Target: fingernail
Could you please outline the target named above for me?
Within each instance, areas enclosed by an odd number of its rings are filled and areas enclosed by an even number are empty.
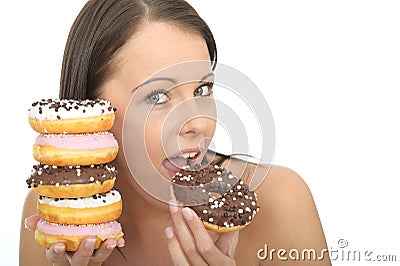
[[[92,238],[88,238],[87,240],[86,238],[85,244],[85,248],[88,250],[93,250],[95,246],[96,240],[97,239]]]
[[[65,246],[61,244],[56,244],[53,248],[54,252],[60,254],[64,252]]]
[[[186,207],[186,209],[185,207],[182,211],[183,215],[184,216],[186,220],[191,221],[193,218],[193,214],[191,210],[192,209],[190,209]]]
[[[109,244],[108,246],[107,244],[107,249],[114,249],[116,246],[116,244]]]
[[[123,239],[117,241],[117,245],[120,249],[121,248],[125,246],[125,240]]]
[[[179,208],[178,206],[178,202],[175,200],[170,200],[169,203],[171,213],[175,213],[177,212]]]
[[[170,238],[174,237],[174,232],[172,227],[167,227],[165,230],[165,234],[167,238],[168,239],[172,239]]]
[[[234,255],[234,248],[233,244],[231,244],[228,249],[228,254],[229,252],[228,256],[233,257]]]

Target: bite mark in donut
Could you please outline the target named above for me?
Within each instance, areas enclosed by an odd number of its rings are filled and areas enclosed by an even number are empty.
[[[218,232],[225,232],[238,230],[246,226],[252,221],[259,210],[256,193],[250,190],[247,184],[243,181],[234,176],[231,172],[216,165],[209,165],[206,167],[197,171],[189,170],[180,170],[172,179],[172,189],[175,197],[178,201],[182,202],[183,206],[187,206],[193,209],[203,222],[206,228]]]

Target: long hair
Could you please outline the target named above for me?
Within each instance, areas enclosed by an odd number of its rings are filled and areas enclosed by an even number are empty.
[[[162,22],[169,23],[182,29],[202,36],[207,44],[211,62],[213,62],[212,68],[216,68],[217,52],[215,41],[212,33],[208,26],[189,3],[183,0],[89,0],[78,15],[70,30],[63,57],[59,97],[76,99],[95,98],[99,97],[99,88],[115,70],[114,60],[117,53],[144,22]]]

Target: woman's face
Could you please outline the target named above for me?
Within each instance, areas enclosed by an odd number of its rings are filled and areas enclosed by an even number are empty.
[[[214,134],[216,125],[215,114],[215,105],[212,95],[212,86],[213,76],[210,59],[206,43],[200,35],[185,32],[176,27],[161,23],[150,23],[141,28],[133,36],[117,55],[115,72],[101,88],[101,97],[107,99],[117,108],[115,125],[113,131],[119,141],[121,148],[118,157],[119,162],[125,159],[135,178],[139,175],[151,175],[155,171],[164,178],[169,180],[178,170],[189,162],[193,165],[201,161]],[[189,156],[195,157],[189,161],[185,158]],[[153,169],[149,169],[149,162]]]

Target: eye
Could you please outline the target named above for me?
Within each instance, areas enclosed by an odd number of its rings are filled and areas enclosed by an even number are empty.
[[[167,91],[160,89],[160,90],[156,90],[150,93],[146,98],[146,103],[156,105],[163,104],[168,101]]]
[[[195,95],[193,96],[208,96],[212,94],[213,83],[212,82],[208,82],[204,84],[203,84],[195,89],[193,94]]]

